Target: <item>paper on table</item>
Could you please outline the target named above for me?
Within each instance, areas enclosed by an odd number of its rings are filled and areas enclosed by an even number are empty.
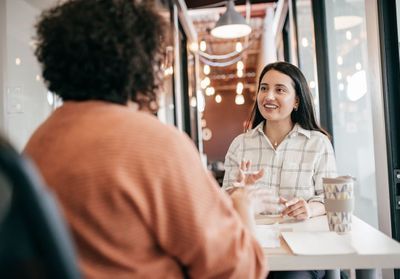
[[[349,240],[349,235],[339,235],[334,232],[282,232],[282,236],[291,249],[294,254],[305,255],[328,255],[345,254],[349,254],[356,253],[356,250],[352,246]]]
[[[280,247],[280,243],[279,234],[280,236],[279,228],[277,224],[273,224],[275,225],[257,225],[256,228],[256,237],[258,241],[263,248],[275,248]]]

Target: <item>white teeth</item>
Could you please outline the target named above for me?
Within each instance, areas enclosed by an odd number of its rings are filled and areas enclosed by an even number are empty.
[[[275,109],[278,107],[275,105],[267,104],[263,106],[270,109]]]

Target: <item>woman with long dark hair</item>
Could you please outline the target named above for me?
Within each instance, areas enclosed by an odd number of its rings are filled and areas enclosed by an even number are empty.
[[[322,183],[322,177],[334,176],[336,172],[336,167],[333,149],[327,132],[318,125],[315,117],[312,96],[304,76],[296,66],[285,62],[277,62],[265,66],[260,75],[257,93],[257,98],[247,126],[247,131],[234,139],[227,153],[225,161],[225,175],[223,185],[230,185],[237,180],[240,170],[249,171],[263,170],[265,174],[255,185],[268,189],[286,205],[282,214],[301,220],[324,214],[325,210],[323,203],[324,199]],[[252,173],[245,178],[251,179]]]
[[[225,161],[225,174],[223,186],[231,185],[236,181],[245,181],[245,184],[254,184],[256,190],[252,193],[259,196],[259,202],[254,211],[272,214],[277,213],[301,220],[325,214],[324,197],[322,182],[322,177],[330,177],[336,175],[336,166],[333,149],[327,133],[317,123],[315,117],[312,96],[304,76],[296,66],[285,62],[277,62],[265,66],[260,75],[256,100],[247,127],[247,131],[234,139],[227,153]],[[295,271],[271,272],[268,278],[278,278],[282,279],[297,278],[323,278],[325,271]],[[258,179],[263,174],[262,178]]]

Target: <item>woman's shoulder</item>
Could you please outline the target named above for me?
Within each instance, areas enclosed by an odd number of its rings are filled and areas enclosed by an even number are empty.
[[[317,143],[321,146],[321,148],[325,149],[329,146],[329,150],[332,146],[332,144],[330,139],[327,135],[320,131],[315,130],[311,130],[313,131],[310,131],[310,138],[311,140],[316,142]]]
[[[233,146],[241,145],[245,137],[246,133],[242,133],[238,135],[234,137],[234,138],[231,142],[230,146],[232,147]]]
[[[238,135],[233,139],[232,143],[239,143],[245,141],[250,140],[256,137],[257,137],[258,134],[256,129],[251,129],[249,130],[244,132]]]
[[[316,130],[311,130],[310,133],[310,137],[311,137],[323,140],[329,140],[329,137],[327,135],[320,131]]]

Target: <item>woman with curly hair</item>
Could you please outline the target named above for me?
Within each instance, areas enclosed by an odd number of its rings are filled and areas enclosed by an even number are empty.
[[[49,90],[59,95],[64,102],[35,132],[26,146],[25,153],[31,157],[40,169],[48,185],[56,192],[72,231],[78,250],[81,269],[86,278],[181,278],[185,277],[244,278],[264,278],[266,273],[262,250],[251,233],[252,221],[245,192],[241,190],[234,191],[231,199],[219,190],[218,185],[202,166],[198,153],[190,140],[176,129],[162,124],[153,115],[135,110],[127,104],[131,101],[150,103],[155,98],[159,80],[163,21],[147,1],[119,0],[74,0],[65,2],[43,13],[37,25],[37,57],[42,65],[42,73]]]

